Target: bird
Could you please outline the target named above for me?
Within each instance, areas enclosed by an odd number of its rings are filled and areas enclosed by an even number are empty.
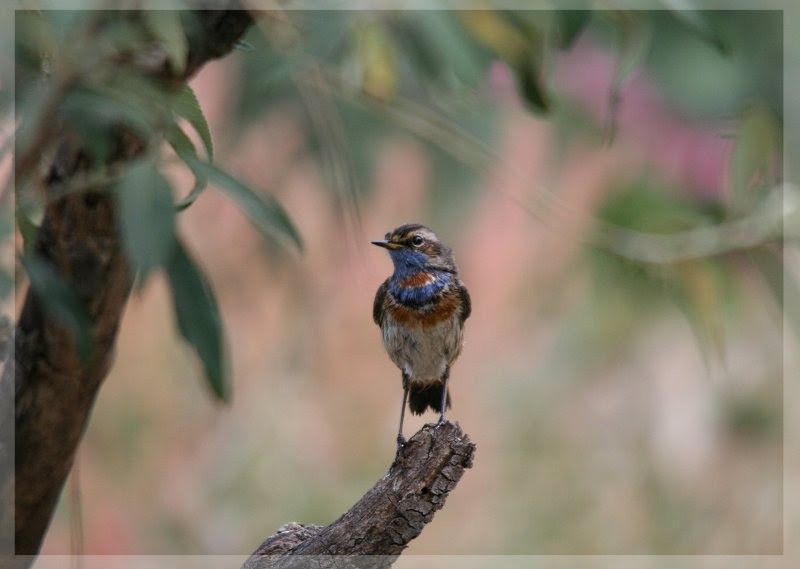
[[[403,435],[403,421],[407,402],[411,413],[421,415],[429,408],[440,413],[437,426],[445,422],[445,410],[451,406],[448,384],[451,366],[462,352],[465,320],[471,315],[471,299],[467,289],[459,277],[459,272],[452,250],[440,240],[430,228],[417,223],[407,223],[385,234],[384,240],[370,241],[374,245],[387,249],[393,263],[394,271],[378,288],[373,305],[373,319],[380,328],[384,347],[390,358],[401,371],[403,396],[397,440],[398,453],[405,443]]]

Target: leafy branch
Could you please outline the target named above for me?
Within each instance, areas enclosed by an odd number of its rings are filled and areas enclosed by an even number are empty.
[[[586,240],[586,245],[600,247],[622,257],[636,262],[668,264],[744,250],[782,238],[784,221],[792,220],[797,213],[796,187],[787,184],[770,192],[766,202],[756,210],[743,217],[711,226],[706,226],[668,234],[637,231],[596,217],[593,222],[597,228]],[[490,166],[500,168],[529,183],[527,176],[517,164],[510,161],[490,145],[467,131],[447,115],[435,111],[412,99],[397,95],[391,101],[377,100],[364,94],[357,84],[348,82],[331,70],[321,70],[326,87],[339,95],[381,112],[389,119],[411,132],[433,143],[468,167],[483,170]],[[559,228],[559,216],[571,216],[574,206],[560,198],[556,192],[540,186],[537,190],[537,203],[531,205],[500,189],[495,190],[550,228]],[[309,86],[316,86],[317,82],[306,80]]]
[[[237,9],[180,13],[188,47],[183,65],[174,66],[175,58],[142,29],[136,12],[98,12],[86,65],[89,72],[95,63],[103,73],[86,75],[59,99],[54,138],[34,136],[38,156],[30,171],[45,170],[35,189],[43,195],[43,219],[24,262],[32,281],[15,331],[15,358],[4,366],[0,393],[0,552],[16,552],[19,566],[30,564],[38,551],[86,425],[95,397],[110,367],[119,322],[130,291],[132,270],[143,269],[143,275],[160,268],[169,272],[179,328],[200,357],[212,388],[219,397],[227,396],[218,311],[205,279],[174,233],[174,206],[170,188],[158,171],[153,149],[161,142],[157,134],[174,116],[169,106],[170,94],[204,63],[227,52],[251,24],[250,14]],[[35,44],[28,70],[19,59],[20,94],[40,81],[41,60]],[[99,184],[71,192],[71,179],[106,175],[115,179],[93,179]],[[61,12],[21,13],[20,18],[39,18],[63,16]],[[94,43],[103,33],[113,47],[110,56]],[[19,184],[20,202],[27,202],[32,184]],[[22,124],[37,123],[35,113],[23,115]],[[236,194],[251,198],[243,207],[253,208],[254,192]],[[19,42],[35,40],[37,36],[17,34]],[[152,236],[140,230],[152,220]],[[47,194],[50,185],[59,188],[54,197]]]

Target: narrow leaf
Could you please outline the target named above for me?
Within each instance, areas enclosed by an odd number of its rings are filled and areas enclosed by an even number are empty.
[[[209,161],[213,161],[213,142],[208,124],[194,92],[187,84],[178,94],[173,101],[173,110],[177,115],[186,119],[192,126],[198,134],[203,142]]]
[[[649,22],[645,17],[635,12],[621,11],[612,11],[617,17],[617,50],[618,58],[615,73],[615,83],[617,90],[634,70],[641,65],[648,54],[651,43],[651,30]]]
[[[38,228],[34,222],[30,218],[20,207],[18,207],[16,213],[17,226],[23,239],[23,249],[27,255],[31,252],[36,239]]]
[[[162,120],[163,112],[161,106],[166,100],[163,92],[159,91],[150,81],[128,75],[115,78],[114,85],[90,86],[79,86],[68,91],[61,107],[65,119],[69,124],[81,137],[82,141],[95,159],[101,161],[109,159],[114,151],[116,143],[117,130],[121,124],[131,128],[145,140],[153,136],[155,126]]]
[[[482,15],[483,33],[475,36],[483,39],[485,45],[502,57],[514,72],[517,88],[522,100],[532,112],[545,113],[549,111],[551,106],[545,83],[543,70],[547,45],[548,30],[552,20],[537,13],[534,19],[528,14],[508,10],[502,13],[491,11],[476,12]],[[492,21],[496,21],[495,25],[488,25]],[[489,42],[490,36],[496,39]]]
[[[207,184],[205,180],[202,181],[196,177],[196,183],[187,195],[179,202],[175,206],[176,213],[183,211],[192,205],[206,188]]]
[[[177,324],[182,337],[192,346],[202,364],[206,380],[213,393],[219,399],[225,401],[230,399],[231,391],[226,371],[222,324],[217,303],[210,285],[202,272],[180,242],[176,242],[169,264],[166,266]]]
[[[398,56],[407,58],[413,69],[420,74],[425,81],[434,81],[441,80],[446,64],[442,55],[432,44],[427,35],[413,22],[403,17],[389,21],[389,29],[398,47]]]
[[[536,60],[536,58],[527,58],[521,64],[514,68],[518,88],[523,100],[533,112],[542,113],[549,112],[551,105],[548,94],[543,82],[541,67]]]
[[[179,11],[169,10],[146,9],[142,11],[145,24],[151,32],[163,45],[174,71],[180,73],[185,69],[188,50],[188,44]]]
[[[767,178],[779,151],[779,126],[767,109],[755,108],[747,112],[742,120],[735,145],[731,165],[731,176],[733,188],[734,209],[741,212],[749,209],[753,202],[753,197],[750,191],[754,184],[760,181],[765,186],[768,182]]]
[[[357,48],[361,72],[361,83],[362,89],[366,94],[379,100],[386,101],[392,100],[394,96],[398,79],[394,45],[383,26],[376,22],[366,21],[356,26]]]
[[[193,143],[177,124],[173,124],[166,132],[166,138],[176,153],[187,165],[193,173],[195,177],[195,183],[190,193],[179,202],[175,207],[176,211],[182,211],[192,205],[206,187],[208,182],[207,178],[203,173],[193,169],[193,166],[198,160],[196,149]]]
[[[512,64],[520,59],[530,48],[530,34],[532,26],[520,27],[509,20],[499,11],[487,9],[481,10],[466,10],[457,12],[460,20],[472,37],[476,41],[506,61]]]
[[[707,351],[712,351],[723,363],[725,359],[725,344],[720,293],[714,272],[714,268],[708,261],[686,261],[675,266],[676,274],[686,304],[685,308],[690,323],[703,349],[704,356],[708,356]]]
[[[278,201],[269,194],[259,195],[243,183],[224,171],[212,164],[194,159],[190,159],[192,170],[203,174],[212,184],[225,193],[237,204],[248,217],[255,227],[266,237],[274,240],[283,246],[290,244],[299,250],[303,248],[302,239],[290,218]]]
[[[90,320],[85,305],[73,288],[68,285],[54,269],[49,261],[34,255],[26,255],[20,260],[29,278],[31,288],[40,302],[43,309],[48,315],[61,323],[74,339],[78,354],[82,362],[87,363],[91,355],[92,346],[90,334]]]
[[[696,33],[699,38],[713,47],[722,55],[730,55],[731,49],[726,40],[720,35],[719,31],[710,24],[707,14],[696,5],[697,3],[686,0],[662,0],[662,2],[669,11]]]
[[[576,9],[572,10],[558,10],[559,46],[563,49],[569,49],[588,24],[591,18],[591,11],[583,9]]]
[[[616,25],[617,35],[617,63],[609,97],[610,105],[607,133],[609,141],[615,137],[617,124],[617,115],[621,92],[623,84],[633,71],[643,63],[650,49],[652,32],[649,21],[641,14],[634,12],[618,10],[613,10],[608,13]]]
[[[475,43],[459,23],[455,12],[436,10],[427,11],[411,12],[409,17],[416,28],[424,35],[426,43],[438,53],[442,54],[442,59],[447,62],[447,71],[464,83],[471,85],[477,83],[483,72],[483,66],[476,56]]]
[[[170,258],[176,242],[174,232],[174,208],[169,184],[157,170],[152,162],[142,162],[132,166],[117,187],[117,197],[120,210],[122,234],[127,257],[140,272],[140,283],[144,282],[149,272],[154,268],[165,265]]]

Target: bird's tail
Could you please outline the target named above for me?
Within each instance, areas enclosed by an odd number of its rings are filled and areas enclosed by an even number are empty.
[[[413,414],[420,415],[424,413],[428,407],[437,412],[441,412],[442,396],[442,392],[444,388],[444,382],[436,382],[438,383],[420,384],[411,383],[409,387],[409,409]],[[449,389],[446,398],[446,407],[450,409],[451,403]]]

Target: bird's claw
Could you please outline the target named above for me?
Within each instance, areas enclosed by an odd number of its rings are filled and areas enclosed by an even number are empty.
[[[435,423],[435,427],[439,427],[442,425],[446,422],[446,420],[443,414],[441,414],[437,422]]]
[[[398,435],[396,440],[397,444],[395,457],[393,463],[396,463],[399,459],[406,442],[406,439],[402,435]]]

